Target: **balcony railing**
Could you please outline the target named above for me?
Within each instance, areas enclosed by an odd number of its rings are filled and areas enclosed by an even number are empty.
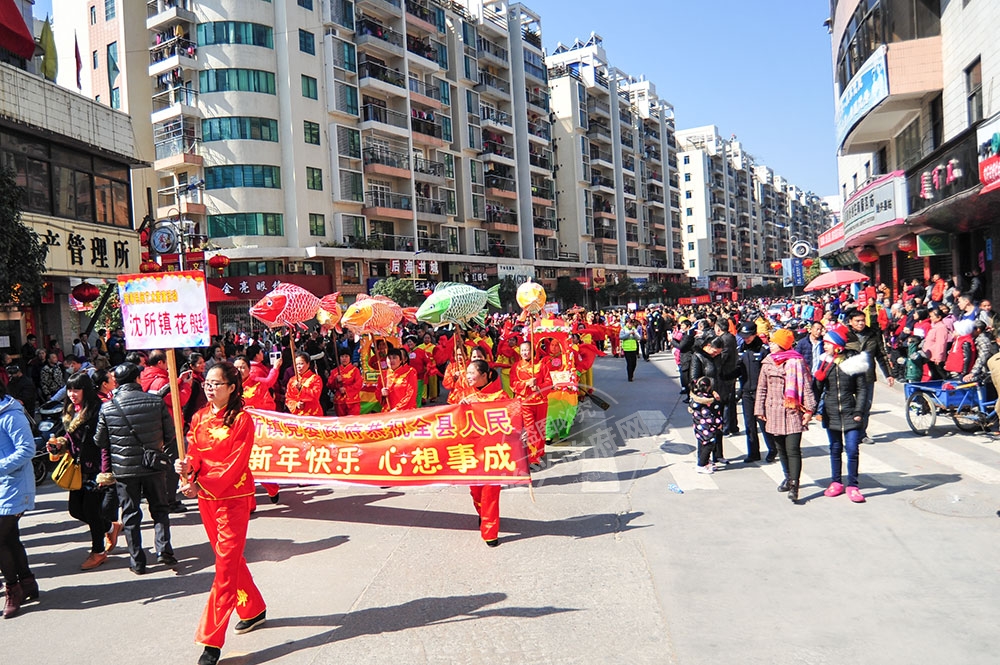
[[[487,210],[486,217],[486,222],[490,224],[504,224],[517,226],[518,220],[516,213],[509,211],[491,210]]]
[[[535,247],[535,258],[541,260],[558,260],[558,251],[550,248],[540,247]]]
[[[539,34],[525,27],[522,30],[522,35],[525,41],[537,48],[541,48],[541,38]]]
[[[433,25],[436,25],[436,21],[433,12],[427,7],[428,3],[421,0],[406,0],[405,4],[406,12],[424,21]]]
[[[495,257],[502,257],[519,258],[519,250],[518,246],[499,242],[496,242],[489,245],[488,254]]]
[[[540,91],[534,91],[530,88],[526,88],[526,92],[527,102],[539,108],[544,109],[545,113],[549,111],[549,97],[548,93]]]
[[[587,133],[588,136],[597,135],[602,136],[607,139],[610,140],[611,137],[610,130],[606,127],[598,123],[592,122],[591,121],[589,129]]]
[[[416,209],[418,213],[422,213],[440,215],[445,215],[447,205],[445,201],[436,199],[421,197],[419,196],[415,198],[416,204]]]
[[[490,121],[497,124],[510,127],[512,124],[511,116],[507,113],[489,106],[481,105],[480,108],[480,118],[484,121]]]
[[[414,157],[414,172],[440,177],[444,177],[445,165],[443,162],[439,162],[428,160],[422,157]]]
[[[191,88],[183,87],[178,86],[156,94],[152,98],[152,109],[154,112],[169,108],[175,105],[180,104],[191,106],[196,106],[198,93]]]
[[[530,134],[547,140],[551,140],[551,127],[548,122],[540,121],[528,121],[528,130]]]
[[[588,112],[601,112],[610,116],[610,107],[608,103],[602,100],[599,100],[591,96],[588,100],[587,108]]]
[[[591,181],[592,186],[601,186],[612,189],[615,187],[614,180],[605,176],[595,175],[592,176]]]
[[[164,159],[182,154],[195,154],[197,151],[197,147],[200,142],[198,138],[192,135],[187,135],[168,138],[159,141],[154,144],[156,160]]]
[[[516,182],[511,178],[502,176],[495,174],[487,174],[485,177],[485,183],[487,188],[489,188],[512,192],[516,191]]]
[[[553,190],[551,185],[544,185],[532,184],[531,189],[532,196],[549,200],[553,200],[554,198]]]
[[[393,251],[414,252],[414,238],[411,236],[402,236],[374,233],[370,235],[369,244],[384,251]]]
[[[634,148],[634,144],[633,137],[629,134],[621,134],[621,143],[626,146],[630,148]]]
[[[600,239],[609,239],[616,240],[618,236],[614,230],[598,228],[595,232],[594,237]]]
[[[186,185],[178,185],[157,190],[157,207],[179,206],[185,202],[189,204],[199,204],[203,203],[202,192],[201,188],[196,188],[188,189]]]
[[[436,86],[429,85],[417,78],[410,77],[408,80],[408,85],[410,91],[432,99],[440,101],[441,99],[441,94],[440,89]]]
[[[397,111],[373,104],[369,104],[362,107],[362,121],[371,121],[378,122],[401,128],[408,128],[405,114]]]
[[[162,12],[175,8],[191,11],[192,0],[148,0],[147,5],[147,18],[151,18]]]
[[[409,195],[379,190],[372,190],[365,193],[365,207],[375,207],[390,208],[404,210],[411,210],[413,197]]]
[[[507,82],[492,74],[480,69],[478,78],[480,84],[499,91],[504,94],[510,94],[510,87]]]
[[[610,163],[614,163],[610,153],[603,152],[591,145],[590,155],[591,161],[601,160]]]
[[[477,37],[477,51],[479,55],[487,54],[506,62],[508,61],[508,51],[504,48],[497,45],[491,41],[481,36]]]
[[[483,142],[483,154],[491,154],[510,159],[514,159],[514,149],[510,146],[496,142],[496,141],[487,140]]]
[[[360,62],[358,69],[359,79],[370,78],[379,80],[401,88],[405,87],[405,76],[402,72],[374,62]]]
[[[403,48],[403,36],[399,33],[383,25],[376,20],[363,14],[357,21],[357,34],[359,38],[370,36],[388,43],[394,46]]]
[[[407,154],[392,151],[387,148],[379,146],[371,146],[363,150],[363,160],[365,165],[372,164],[377,164],[402,169],[409,170],[410,166],[409,162],[409,158]]]
[[[550,230],[557,231],[557,224],[556,220],[548,217],[537,216],[533,218],[533,227],[537,229]]]
[[[459,249],[456,247],[449,248],[447,239],[435,238],[429,238],[421,237],[419,240],[420,248],[425,251],[435,253],[445,253],[456,254],[460,253]]]
[[[529,163],[533,166],[548,170],[552,168],[552,160],[550,154],[536,153],[529,153]]]
[[[407,51],[431,61],[446,66],[446,59],[444,51],[445,47],[434,40],[422,39],[407,34]]]
[[[439,121],[426,118],[422,118],[413,116],[411,119],[411,129],[415,132],[440,139],[442,138],[442,128]]]
[[[155,44],[150,47],[150,64],[154,64],[176,55],[192,58],[196,57],[197,46],[195,42],[178,37],[174,37],[159,44]]]

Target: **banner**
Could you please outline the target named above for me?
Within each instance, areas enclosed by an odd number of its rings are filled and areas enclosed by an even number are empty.
[[[146,274],[121,275],[117,278],[127,349],[160,349],[202,347],[210,345],[208,307],[204,272],[198,271],[186,271]]]
[[[347,417],[314,417],[247,409],[255,424],[255,439],[249,467],[257,482],[324,484],[339,482],[383,486],[510,484],[530,484],[525,448],[521,440],[523,425],[519,402],[512,400],[490,402],[422,408],[400,412]]]
[[[783,287],[797,287],[805,285],[805,281],[804,268],[802,259],[796,258],[785,258],[781,260]]]

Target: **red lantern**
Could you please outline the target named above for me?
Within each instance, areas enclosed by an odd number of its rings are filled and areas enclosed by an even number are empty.
[[[427,289],[423,290],[423,295],[426,297],[430,297],[433,293],[434,292],[430,289]]]
[[[810,258],[807,258],[802,261],[803,266],[807,268],[811,267],[813,265],[814,261],[814,260]]]
[[[878,261],[880,257],[878,251],[874,248],[870,246],[866,246],[855,253],[859,261],[863,263],[873,263]]]
[[[210,267],[218,271],[220,278],[223,272],[230,264],[230,259],[226,256],[222,254],[214,254],[207,262]]]
[[[83,282],[72,289],[72,294],[73,298],[82,303],[86,304],[95,301],[100,295],[100,290],[98,287],[87,282]]]
[[[140,273],[152,273],[161,271],[161,267],[157,262],[148,259],[140,263],[139,267]]]
[[[905,252],[913,252],[916,248],[916,242],[915,237],[911,235],[901,238],[898,242],[898,250]]]
[[[778,261],[775,261],[770,264],[771,269],[777,272],[781,270],[782,268],[782,263]]]

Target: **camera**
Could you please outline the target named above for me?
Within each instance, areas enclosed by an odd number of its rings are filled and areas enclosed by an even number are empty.
[[[281,359],[282,355],[282,351],[272,351],[269,353],[269,357],[272,363],[277,361]]]

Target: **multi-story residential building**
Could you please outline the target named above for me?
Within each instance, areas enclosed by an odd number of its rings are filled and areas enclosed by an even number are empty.
[[[676,169],[673,110],[670,104],[658,98],[654,84],[628,75],[610,65],[601,37],[593,33],[585,43],[577,39],[571,46],[560,44],[548,58],[553,111],[557,170],[559,249],[581,257],[586,263],[612,267],[641,282],[681,277],[679,238],[675,224],[677,210]]]
[[[842,265],[870,261],[863,267],[876,280],[898,289],[900,280],[927,280],[934,274],[984,272],[988,295],[996,295],[1000,282],[999,265],[992,258],[992,248],[1000,239],[1000,230],[995,222],[1000,196],[993,189],[998,177],[995,167],[999,109],[988,92],[1000,69],[1000,47],[991,30],[1000,20],[1000,4],[993,2],[916,2],[832,0],[829,22],[837,99],[836,118],[841,194],[844,199],[841,225],[824,239],[823,258]]]
[[[793,245],[802,241],[815,249],[819,231],[824,227],[827,211],[822,199],[793,185],[764,165],[759,165],[736,138],[724,139],[714,125],[677,131],[680,189],[681,225],[685,267],[691,277],[701,277],[721,293],[781,280],[769,266],[774,262],[790,257]]]

